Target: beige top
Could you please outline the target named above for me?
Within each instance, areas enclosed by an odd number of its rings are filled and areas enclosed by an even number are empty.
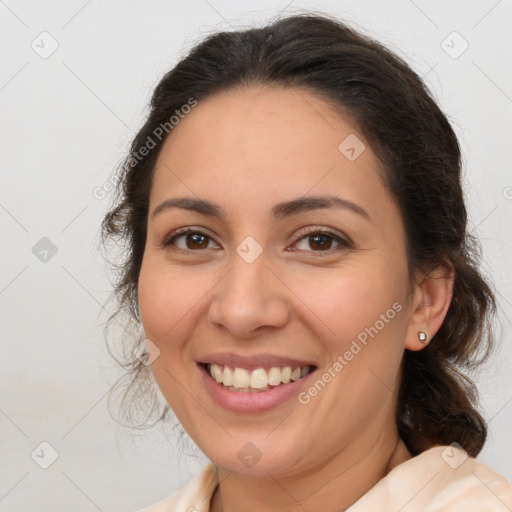
[[[475,459],[469,458],[463,450],[449,446],[440,446],[428,450],[397,466],[346,511],[347,512],[512,512],[512,486],[506,479]],[[208,512],[211,498],[218,484],[218,479],[214,464],[210,463],[179,490],[157,503],[137,512]]]

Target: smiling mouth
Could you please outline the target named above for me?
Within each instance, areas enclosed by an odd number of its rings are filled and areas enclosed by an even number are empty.
[[[286,385],[304,378],[315,370],[315,366],[309,365],[298,367],[285,366],[283,367],[257,368],[251,371],[244,368],[234,367],[218,364],[208,364],[204,363],[201,365],[211,377],[211,378],[228,390],[240,393],[256,393],[268,391],[278,387]]]

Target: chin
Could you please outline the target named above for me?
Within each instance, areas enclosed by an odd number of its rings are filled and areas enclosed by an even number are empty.
[[[228,446],[224,449],[218,445],[204,451],[210,460],[217,466],[238,474],[253,477],[269,478],[269,476],[277,478],[285,476],[290,470],[297,471],[297,465],[303,458],[304,453],[298,452],[296,443],[289,442],[288,444],[277,436],[269,441],[268,432],[259,436],[251,436],[252,441],[244,436],[230,439]]]

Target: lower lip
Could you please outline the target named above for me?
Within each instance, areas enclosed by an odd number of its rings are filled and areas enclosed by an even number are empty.
[[[252,412],[263,412],[274,408],[292,398],[297,396],[301,389],[315,372],[315,370],[299,380],[286,384],[282,384],[276,387],[266,391],[254,392],[240,392],[232,391],[215,381],[204,366],[199,365],[204,381],[206,387],[212,397],[219,405],[228,410],[235,412],[251,413]]]

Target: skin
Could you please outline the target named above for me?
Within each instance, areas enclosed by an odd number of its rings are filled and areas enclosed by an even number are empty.
[[[422,329],[431,339],[441,324],[451,300],[452,276],[448,270],[436,269],[430,277],[417,273],[415,283],[409,281],[403,224],[400,213],[382,178],[382,167],[368,143],[352,124],[338,114],[322,99],[306,90],[254,86],[217,94],[201,102],[173,130],[159,154],[150,196],[147,240],[139,281],[139,307],[146,335],[161,351],[151,366],[156,382],[186,431],[217,467],[221,483],[211,501],[210,510],[331,511],[348,508],[398,464],[412,457],[396,432],[395,412],[403,350],[421,350],[417,334]],[[229,352],[246,355],[269,353],[314,362],[321,376],[366,328],[372,326],[397,302],[403,307],[307,405],[293,398],[267,412],[236,414],[221,407],[208,396],[196,362],[207,353]],[[343,207],[305,211],[276,222],[269,211],[278,202],[324,194],[338,195],[362,207],[371,219]],[[212,200],[227,212],[224,220],[179,208],[168,209],[153,216],[152,211],[165,200],[184,196]],[[306,226],[328,229],[353,243],[348,248],[329,238],[321,248],[304,230]],[[355,161],[349,161],[337,147],[350,134],[355,134],[367,147]],[[250,235],[264,250],[254,262],[248,263],[237,254],[236,247]],[[168,246],[162,244],[176,229],[189,225],[211,237],[194,241],[184,235]],[[249,442],[256,446],[262,457],[249,469],[236,455]]]

